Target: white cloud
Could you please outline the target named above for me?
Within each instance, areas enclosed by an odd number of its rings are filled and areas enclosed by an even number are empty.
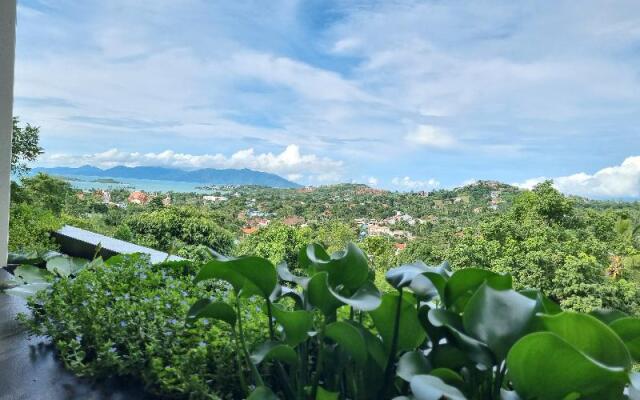
[[[427,147],[431,147],[441,149],[453,148],[458,143],[453,137],[440,128],[429,125],[420,125],[414,130],[408,133],[404,138],[409,142]]]
[[[81,155],[76,155],[56,153],[44,155],[38,165],[49,166],[72,166],[91,165],[101,168],[108,168],[121,165],[130,166],[159,166],[184,169],[219,168],[246,168],[283,175],[293,180],[300,180],[307,174],[311,180],[323,181],[340,179],[344,162],[311,154],[301,154],[299,146],[291,144],[278,155],[270,152],[258,154],[251,148],[238,151],[229,156],[218,153],[198,155],[179,153],[169,150],[158,153],[125,152],[113,149],[104,152]]]
[[[440,182],[432,178],[427,180],[414,180],[408,176],[402,177],[404,178],[394,177],[392,180],[392,184],[402,189],[407,190],[430,190],[435,188],[439,186]]]
[[[372,176],[368,178],[368,181],[367,181],[370,186],[377,186],[379,182],[378,178]]]
[[[564,193],[596,198],[636,198],[640,197],[640,156],[633,156],[625,159],[620,165],[604,168],[592,174],[582,172],[571,175],[552,178],[539,177],[529,179],[516,185],[520,187],[529,189],[541,182],[547,179],[553,179],[555,187]]]

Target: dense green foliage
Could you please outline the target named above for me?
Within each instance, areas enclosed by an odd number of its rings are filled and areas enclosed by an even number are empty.
[[[132,235],[129,239],[146,246],[162,250],[194,259],[206,258],[206,249],[210,248],[218,252],[227,253],[231,251],[234,239],[231,233],[220,226],[219,221],[223,219],[218,214],[204,210],[200,210],[193,207],[170,207],[135,214],[125,219],[124,223]],[[120,230],[120,237],[124,236]]]
[[[144,382],[148,390],[170,397],[200,399],[220,397],[239,398],[240,385],[236,375],[229,373],[237,369],[234,351],[231,340],[220,322],[202,320],[195,324],[186,325],[183,318],[192,302],[201,297],[217,299],[227,298],[226,292],[213,285],[193,285],[194,268],[186,262],[151,265],[145,257],[134,255],[111,258],[103,265],[90,266],[78,273],[76,279],[66,278],[57,279],[49,291],[41,291],[29,300],[34,318],[23,317],[33,332],[51,337],[66,367],[79,376],[98,378],[117,375],[136,377]],[[245,313],[247,341],[252,342],[260,325],[260,321],[253,322],[248,308]]]
[[[244,377],[256,385],[256,390],[244,385],[249,399],[385,399],[408,395],[420,400],[455,399],[634,399],[638,398],[637,375],[631,371],[632,363],[640,360],[640,319],[629,317],[620,312],[594,311],[591,315],[564,311],[537,289],[513,290],[511,276],[475,268],[464,268],[452,274],[447,264],[431,268],[420,262],[389,269],[385,278],[394,291],[383,294],[375,287],[366,255],[351,243],[345,250],[328,255],[320,245],[310,245],[301,251],[298,261],[303,274],[293,275],[284,263],[276,267],[266,259],[257,257],[230,258],[221,256],[203,266],[195,281],[225,281],[233,288],[235,303],[203,298],[190,307],[187,320],[192,323],[206,317],[226,322],[237,352],[243,354],[248,371]],[[240,312],[241,298],[260,298],[264,303],[263,314],[269,326],[262,331],[263,341],[250,351],[244,336],[244,315]],[[271,378],[263,376],[258,367],[274,372]]]
[[[12,147],[11,170],[12,174],[21,175],[29,172],[28,162],[34,161],[44,151],[39,145],[39,127],[33,126],[28,123],[23,127],[20,126],[20,122],[18,117],[13,117]]]

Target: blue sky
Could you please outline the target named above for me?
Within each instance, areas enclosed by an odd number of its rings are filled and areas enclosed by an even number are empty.
[[[215,167],[252,168],[276,173],[307,185],[355,181],[389,189],[416,190],[455,186],[477,179],[494,179],[526,186],[550,177],[562,191],[595,197],[640,198],[640,1],[481,1],[297,1],[113,0],[107,1],[19,0],[15,115],[40,126],[45,153],[41,165],[160,165],[187,168]]]

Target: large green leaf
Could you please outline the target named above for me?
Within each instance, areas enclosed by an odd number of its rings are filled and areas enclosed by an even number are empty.
[[[277,273],[281,280],[288,282],[297,284],[303,288],[306,289],[308,282],[310,278],[301,276],[294,275],[289,269],[286,262],[280,262],[276,267]]]
[[[428,315],[429,322],[436,328],[444,327],[451,336],[456,346],[464,352],[471,359],[477,363],[483,364],[488,367],[494,365],[496,361],[491,352],[486,344],[470,336],[464,332],[462,318],[457,314],[447,310],[439,309],[431,309]]]
[[[272,390],[265,386],[258,386],[247,398],[247,400],[279,400],[279,398],[274,394]]]
[[[269,298],[276,287],[277,283],[277,276],[275,268],[271,262],[261,257],[241,257],[224,260],[212,260],[203,266],[196,277],[194,282],[210,279],[220,279],[229,282],[237,293],[247,296],[258,294],[265,298]]]
[[[231,284],[236,294],[238,294],[242,289],[244,285],[245,279],[239,272],[234,270],[231,264],[226,261],[216,260],[212,260],[202,266],[193,281],[197,283],[202,281],[214,279],[223,280]]]
[[[333,287],[329,286],[328,289],[334,297],[343,303],[351,306],[355,309],[362,311],[371,311],[377,309],[381,303],[381,294],[373,282],[366,281],[356,291],[352,296],[344,296],[339,293]]]
[[[602,322],[594,317],[585,314],[581,314],[573,312],[562,312],[562,313],[550,316],[543,316],[541,317],[547,330],[554,333],[569,343],[579,351],[594,360],[609,367],[618,367],[626,370],[630,369],[632,361],[629,352],[620,337],[610,328]]]
[[[468,301],[478,288],[488,279],[494,280],[494,287],[502,289],[511,289],[511,277],[508,275],[499,275],[494,272],[485,269],[471,268],[466,268],[456,271],[449,279],[445,287],[444,296],[444,302],[449,309],[455,312],[462,313]]]
[[[350,354],[353,359],[356,363],[361,365],[366,362],[368,354],[365,340],[359,329],[349,323],[342,321],[330,323],[325,328],[325,336],[339,344],[346,352]]]
[[[546,314],[556,314],[562,312],[561,307],[546,296],[538,289],[525,289],[517,292],[531,299],[536,300],[537,303],[536,310],[538,312]]]
[[[401,301],[398,293],[387,293],[382,296],[382,302],[378,308],[369,312],[376,328],[383,340],[383,343],[387,352],[391,351],[391,345],[396,316],[396,311],[400,301],[399,331],[398,329],[397,351],[413,350],[425,340],[426,335],[420,324],[417,315],[415,302],[410,295],[404,295]]]
[[[341,393],[337,392],[332,392],[325,389],[319,386],[318,391],[316,396],[316,400],[338,400]]]
[[[290,311],[283,309],[281,305],[277,304],[272,304],[272,312],[275,319],[283,328],[285,333],[285,342],[291,346],[296,346],[307,339],[309,331],[311,331],[313,327],[313,315],[311,312],[302,310]]]
[[[337,252],[331,255],[331,261],[325,265],[326,272],[329,272],[329,281],[332,287],[344,286],[347,290],[357,290],[367,281],[369,274],[368,262],[367,257],[362,250],[352,243],[349,243],[344,251]]]
[[[39,264],[43,261],[36,251],[30,251],[26,252],[9,252],[7,262],[9,264]]]
[[[229,305],[223,302],[216,301],[214,302],[208,299],[200,299],[189,308],[187,315],[187,321],[192,322],[202,318],[210,318],[224,321],[233,326],[235,325],[236,319],[236,314],[233,308]]]
[[[333,314],[337,308],[344,304],[334,296],[329,289],[328,278],[328,272],[318,272],[312,277],[308,283],[308,287],[307,291],[309,303],[321,311],[325,316],[329,316]]]
[[[427,375],[416,375],[411,379],[410,384],[411,389],[416,400],[440,400],[444,399],[451,400],[466,400],[466,398],[462,392],[456,388],[445,383],[438,377]]]
[[[421,261],[416,261],[416,262],[389,269],[385,275],[385,278],[392,287],[399,289],[409,286],[415,277],[427,271],[427,266]]]
[[[589,314],[600,320],[609,326],[613,322],[618,319],[627,317],[628,315],[621,311],[612,309],[597,309],[590,312]]]
[[[48,288],[52,285],[49,283],[40,282],[36,283],[33,283],[19,286],[5,290],[5,293],[8,294],[24,298],[28,298],[40,291]]]
[[[51,257],[46,263],[46,269],[51,272],[59,276],[63,277],[67,277],[75,274],[88,265],[89,262],[86,260],[81,258],[71,257],[64,255]]]
[[[416,375],[424,375],[429,373],[432,368],[430,363],[423,353],[420,351],[408,351],[399,358],[396,373],[397,376],[408,382]]]
[[[640,319],[631,317],[615,319],[609,326],[622,340],[625,344],[634,360],[640,361]]]
[[[311,272],[316,272],[319,270],[323,270],[325,266],[331,259],[322,246],[313,242],[300,250],[298,258],[298,262],[301,268],[306,268],[311,269]]]
[[[53,274],[45,269],[40,268],[32,265],[19,265],[13,272],[15,279],[22,284],[40,283],[47,282],[51,282],[55,276]]]
[[[470,299],[465,308],[463,316],[463,325],[466,332],[487,345],[500,360],[505,359],[508,352],[512,345],[529,331],[535,316],[537,302],[511,289],[505,290],[497,290],[485,281]]]
[[[428,301],[438,296],[443,299],[444,295],[444,292],[448,278],[447,276],[434,272],[425,272],[413,278],[409,287],[411,291],[421,298]]]
[[[626,371],[621,367],[610,367],[596,361],[561,337],[551,332],[536,332],[528,335],[518,341],[512,348],[507,357],[507,364],[509,371],[509,377],[519,395],[525,399],[538,399],[561,400],[574,393],[580,394],[584,396],[593,396],[613,388],[620,388],[620,396],[626,377]],[[574,334],[579,336],[579,330]]]
[[[295,351],[292,347],[281,342],[273,341],[267,341],[258,346],[251,354],[251,361],[256,365],[266,361],[272,360],[281,361],[291,365],[297,365],[298,361],[297,355]]]

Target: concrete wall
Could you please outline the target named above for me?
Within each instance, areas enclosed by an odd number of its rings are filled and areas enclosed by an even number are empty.
[[[0,267],[5,265],[7,260],[8,230],[10,192],[10,169],[13,102],[14,66],[15,54],[16,0],[0,0]]]

